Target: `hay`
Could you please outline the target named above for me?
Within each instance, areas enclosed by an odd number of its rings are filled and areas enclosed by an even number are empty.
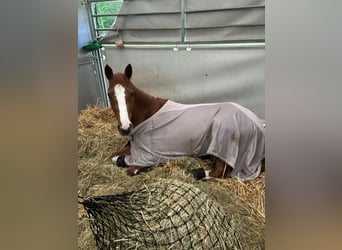
[[[238,233],[229,217],[221,207],[203,192],[192,185],[175,180],[160,179],[153,183],[148,185],[144,185],[139,189],[133,192],[116,195],[88,197],[82,202],[90,217],[90,224],[98,245],[102,249],[111,249],[115,248],[126,249],[136,248],[143,249],[171,249],[240,249],[241,247]]]
[[[120,148],[125,142],[125,138],[120,136],[116,129],[115,119],[112,110],[108,108],[89,107],[80,114],[78,121],[79,172],[78,183],[79,195],[83,197],[91,195],[99,196],[102,195],[111,195],[134,191],[143,185],[149,185],[161,179],[166,179],[180,181],[193,185],[203,192],[220,205],[227,214],[231,216],[231,219],[240,234],[240,240],[244,249],[265,249],[265,176],[264,172],[259,178],[249,182],[243,183],[235,179],[213,179],[206,181],[195,181],[193,177],[186,174],[186,170],[199,167],[210,168],[209,163],[201,160],[190,158],[185,158],[168,162],[162,167],[155,167],[152,171],[133,177],[128,177],[124,169],[116,167],[110,160],[110,156],[113,151]],[[79,204],[78,223],[79,221],[78,244],[79,249],[96,249],[96,245],[95,240],[90,228],[89,221],[83,207]]]

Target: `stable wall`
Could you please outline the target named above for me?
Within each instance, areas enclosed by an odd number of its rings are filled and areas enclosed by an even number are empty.
[[[102,52],[105,57],[104,64],[108,64],[113,68],[114,72],[123,72],[127,64],[132,64],[133,70],[132,82],[138,87],[155,96],[164,97],[178,102],[187,103],[230,102],[235,102],[247,107],[256,113],[261,119],[265,119],[264,100],[264,62],[265,52],[264,47],[218,48],[212,48],[204,49],[193,47],[190,52],[183,48],[179,48],[177,52],[170,48],[125,48],[121,49],[108,45],[105,48]]]

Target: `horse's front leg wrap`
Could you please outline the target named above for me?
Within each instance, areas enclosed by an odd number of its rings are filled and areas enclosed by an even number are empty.
[[[130,155],[131,151],[131,147],[130,144],[126,144],[124,147],[112,153],[112,162],[116,164],[117,166],[122,167],[128,167],[128,166],[125,161],[125,157],[126,155]]]
[[[112,158],[113,163],[114,163],[119,167],[124,167],[124,168],[128,167],[128,166],[125,160],[125,156],[123,155],[121,156],[116,156]]]
[[[206,174],[204,169],[202,168],[196,168],[198,169],[194,169],[190,170],[190,172],[194,177],[196,180],[200,180],[206,177]]]

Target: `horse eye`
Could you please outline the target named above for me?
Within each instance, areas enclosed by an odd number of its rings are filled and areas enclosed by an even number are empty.
[[[111,98],[111,97],[110,93],[107,93],[108,97]]]

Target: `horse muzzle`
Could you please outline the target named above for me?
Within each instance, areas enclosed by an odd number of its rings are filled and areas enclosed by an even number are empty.
[[[126,129],[122,128],[122,126],[120,125],[118,125],[118,130],[121,135],[125,136],[129,135],[133,128],[133,124],[131,123],[130,123],[128,128]]]

